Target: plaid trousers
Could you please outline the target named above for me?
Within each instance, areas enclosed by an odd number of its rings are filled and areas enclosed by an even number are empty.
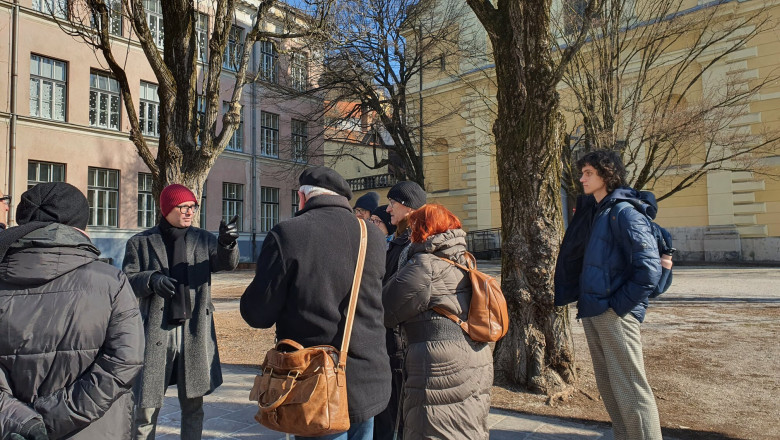
[[[662,440],[659,416],[652,390],[646,378],[640,333],[640,322],[630,313],[623,317],[618,316],[611,308],[599,316],[582,319],[590,353],[592,358],[595,377],[599,391],[612,421],[614,437],[617,440],[627,439],[634,440]]]

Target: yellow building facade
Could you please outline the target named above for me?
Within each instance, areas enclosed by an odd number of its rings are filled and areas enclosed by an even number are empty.
[[[461,34],[476,42],[475,47],[484,47],[484,56],[476,59],[443,54],[441,68],[427,70],[422,77],[421,100],[425,119],[441,121],[433,126],[426,125],[423,155],[429,200],[444,204],[463,220],[464,229],[471,232],[500,227],[500,204],[495,162],[495,147],[490,130],[496,115],[494,69],[487,39],[475,17],[471,15],[461,24]],[[711,171],[693,185],[660,202],[657,222],[671,231],[679,252],[676,260],[694,262],[780,262],[780,151],[776,150],[760,160],[760,168],[753,172]],[[725,83],[721,79],[738,71],[749,86],[780,72],[780,34],[769,25],[740,50],[717,60],[696,86],[702,93],[715,91]],[[746,103],[744,114],[732,121],[728,128],[757,134],[780,129],[780,83],[775,81],[764,87]],[[737,15],[754,13],[761,8],[771,21],[780,19],[780,0],[736,0],[720,6]],[[647,190],[663,195],[679,178],[672,171]],[[574,97],[564,84],[559,85],[563,110],[571,107]],[[711,6],[700,0],[687,0],[682,7],[694,12]],[[578,115],[568,111],[565,115],[568,127],[576,127]],[[719,57],[716,51],[703,54],[697,62],[706,63]],[[685,49],[685,40],[669,47]],[[417,91],[420,83],[409,86]]]

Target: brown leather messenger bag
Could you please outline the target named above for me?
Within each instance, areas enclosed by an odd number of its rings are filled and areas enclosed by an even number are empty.
[[[366,222],[359,220],[361,231],[360,248],[354,274],[344,333],[340,350],[328,345],[305,347],[290,339],[279,340],[275,347],[267,352],[262,367],[262,373],[256,376],[249,400],[258,402],[259,409],[254,418],[264,426],[274,430],[300,436],[319,436],[347,431],[350,427],[345,373],[348,351],[365,259],[367,240]]]

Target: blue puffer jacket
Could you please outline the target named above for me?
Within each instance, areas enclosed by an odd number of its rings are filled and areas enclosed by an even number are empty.
[[[661,271],[659,254],[650,223],[657,213],[657,207],[654,195],[648,192],[640,192],[624,186],[615,190],[596,205],[592,195],[578,200],[578,209],[564,238],[556,267],[555,282],[555,303],[558,307],[578,300],[578,318],[598,316],[611,307],[620,317],[630,313],[642,323],[648,304],[648,297],[660,279]],[[620,201],[625,201],[633,205],[634,209],[623,209],[617,219],[609,219],[611,208]],[[613,236],[610,220],[618,222],[619,237]]]

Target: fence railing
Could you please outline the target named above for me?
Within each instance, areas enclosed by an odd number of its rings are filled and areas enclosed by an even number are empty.
[[[384,174],[348,179],[347,180],[352,191],[357,191],[380,188],[386,188],[391,187],[397,183],[397,178],[391,174]]]
[[[501,228],[494,228],[490,229],[476,230],[467,233],[466,241],[468,250],[478,259],[483,259],[487,260],[491,259],[500,258],[501,254]]]

